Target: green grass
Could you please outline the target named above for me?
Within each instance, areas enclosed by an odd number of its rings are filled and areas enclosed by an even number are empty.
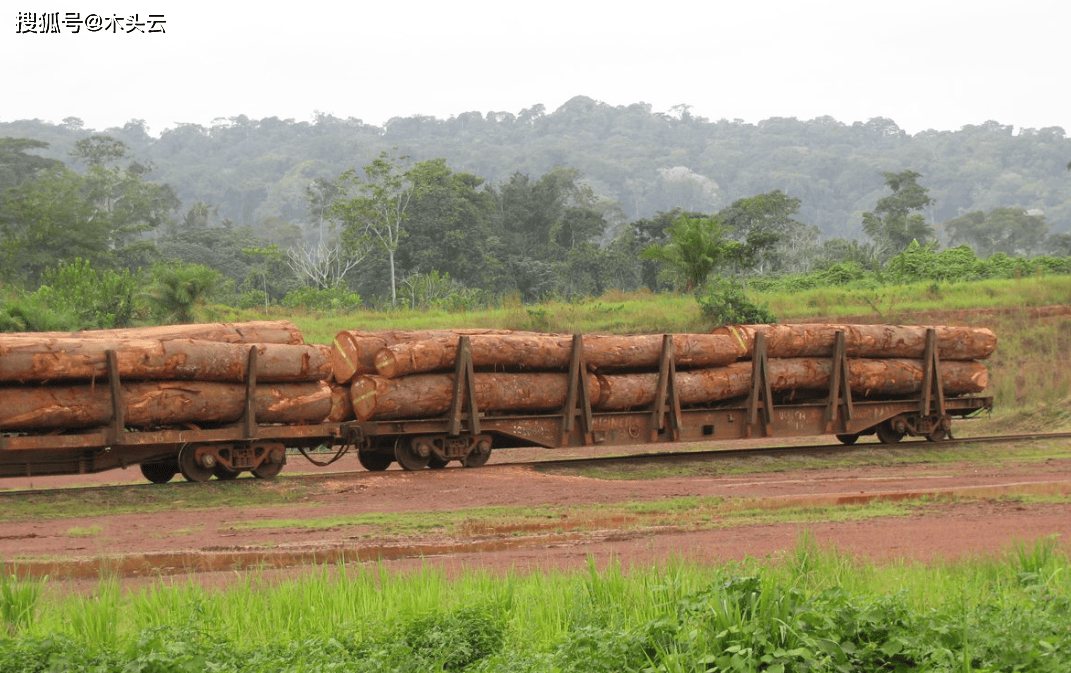
[[[178,482],[164,486],[145,484],[135,487],[128,485],[90,489],[66,489],[44,492],[22,491],[15,493],[0,493],[0,523],[24,520],[93,517],[107,515],[172,511],[176,509],[191,510],[224,507],[241,508],[259,506],[274,506],[295,502],[304,496],[306,486],[299,480],[282,479],[269,481],[248,479],[229,482],[186,483]]]
[[[69,537],[93,537],[100,534],[102,531],[102,526],[96,525],[86,527],[73,527],[64,532]]]
[[[419,511],[326,516],[322,517],[267,519],[229,521],[222,529],[231,530],[305,529],[318,530],[345,528],[360,529],[349,537],[376,539],[422,536],[458,538],[471,541],[503,535],[540,535],[564,533],[588,534],[609,529],[640,531],[654,527],[673,527],[688,530],[723,528],[761,523],[801,523],[858,520],[909,515],[939,502],[949,503],[998,498],[1014,499],[1020,502],[1042,501],[1052,503],[1071,502],[1071,495],[1061,487],[1051,488],[1040,486],[1030,492],[1006,494],[1001,491],[930,496],[894,501],[880,499],[848,504],[819,496],[809,503],[807,499],[727,498],[719,496],[667,498],[657,500],[586,504],[582,506],[482,507],[430,512]]]
[[[495,574],[471,569],[449,575],[433,566],[398,575],[376,565],[326,567],[300,578],[272,581],[251,573],[224,590],[181,582],[122,592],[107,578],[89,595],[60,594],[33,582],[25,593],[21,584],[0,575],[0,610],[7,633],[0,636],[0,671],[96,670],[101,671],[610,671],[842,671],[911,670],[952,671],[1066,671],[1071,664],[1071,578],[1066,554],[1053,538],[1019,542],[1002,555],[945,563],[873,563],[820,546],[805,533],[794,548],[771,558],[705,565],[674,560],[655,566],[595,565],[581,571]]]
[[[788,292],[755,292],[750,297],[757,303],[766,305],[783,322],[821,317],[862,316],[871,318],[873,322],[899,322],[904,316],[919,312],[982,309],[1014,309],[1071,303],[1071,276],[1033,276],[1024,278],[951,283],[940,285],[929,283],[884,286],[872,288],[831,287]]]
[[[602,297],[570,302],[555,301],[526,306],[515,300],[506,300],[499,308],[462,312],[397,310],[393,311],[361,311],[347,315],[324,315],[303,313],[274,307],[268,312],[215,307],[210,319],[224,320],[293,319],[310,343],[330,343],[340,330],[413,330],[439,328],[495,328],[567,333],[651,333],[708,331],[712,325],[706,324],[692,295],[612,292]],[[1033,276],[1021,279],[966,282],[941,285],[926,283],[865,288],[835,287],[789,292],[750,292],[749,297],[758,304],[767,306],[782,322],[843,317],[867,318],[871,322],[897,322],[915,312],[972,309],[1015,309],[1071,303],[1071,276]]]
[[[621,464],[572,466],[564,465],[536,466],[536,470],[550,474],[575,475],[589,478],[619,480],[646,480],[679,477],[709,477],[772,473],[813,469],[820,470],[909,465],[938,469],[943,465],[978,463],[988,465],[1007,462],[1034,463],[1071,459],[1071,439],[1022,441],[1013,447],[992,445],[983,443],[952,446],[926,442],[910,441],[894,446],[875,443],[857,444],[849,451],[821,456],[808,455],[804,446],[800,454],[786,453],[753,455],[733,458],[675,457],[671,462],[656,456],[648,460],[633,460]],[[978,435],[1012,432],[1032,432],[1010,415],[1009,420],[1001,419],[971,429]],[[695,445],[696,450],[713,449],[714,445]],[[1049,424],[1048,429],[1058,429]]]

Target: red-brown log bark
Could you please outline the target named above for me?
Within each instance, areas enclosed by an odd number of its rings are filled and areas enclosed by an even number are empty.
[[[519,334],[512,330],[478,329],[455,329],[457,330],[383,331],[367,331],[344,330],[337,333],[332,345],[330,361],[336,383],[348,384],[358,375],[376,374],[375,357],[380,350],[399,343],[451,336],[455,338],[460,335]]]
[[[238,421],[244,413],[246,386],[242,384],[190,381],[125,382],[121,387],[126,427],[138,428],[191,423],[228,423]],[[79,385],[75,386],[13,386],[0,388],[0,431],[18,431],[98,427],[108,424],[113,416],[109,385]],[[331,411],[331,388],[326,382],[270,384],[256,387],[255,414],[258,423],[300,424],[322,422]]]
[[[827,357],[832,355],[837,331],[844,331],[846,351],[849,357],[868,358],[923,358],[927,326],[815,324],[742,325],[716,328],[712,333],[732,335],[745,350],[747,358],[753,355],[755,335],[761,331],[765,337],[768,358]],[[987,328],[961,326],[936,326],[938,357],[943,360],[976,360],[988,358],[996,350],[997,336]]]
[[[564,335],[510,335],[473,335],[470,340],[471,355],[474,366],[513,370],[567,370],[571,359],[573,337]],[[376,353],[373,361],[378,374],[388,378],[450,369],[455,365],[459,341],[455,335],[400,343],[383,348]],[[616,336],[612,335],[589,335],[583,337],[583,353],[587,366],[593,370],[658,368],[663,346],[663,335]],[[737,339],[724,335],[700,334],[674,334],[673,339],[676,366],[684,368],[718,367],[736,361],[744,352]]]
[[[404,418],[427,418],[441,416],[449,411],[453,400],[454,374],[423,374],[393,379],[376,376],[358,376],[351,385],[351,400],[358,420]],[[553,411],[564,407],[568,389],[568,374],[545,373],[476,373],[475,378],[477,409],[482,412],[526,412]],[[597,402],[601,393],[600,383],[595,375],[588,374],[585,378],[591,401]]]
[[[260,343],[303,344],[304,340],[299,329],[290,321],[276,320],[274,321],[254,321],[234,323],[208,323],[171,325],[69,332],[32,332],[10,333],[5,336],[39,339],[44,338],[77,338],[139,340],[144,339],[193,339],[234,343]]]
[[[323,380],[332,375],[324,347],[300,344],[242,344],[188,339],[136,340],[89,338],[50,338],[46,339],[10,338],[0,335],[0,382],[38,382],[100,379],[107,376],[106,350],[115,350],[120,380],[194,380],[228,382],[240,382],[246,379],[249,349],[257,348],[257,382],[297,382]]]
[[[849,385],[854,397],[892,397],[918,395],[922,390],[924,370],[920,360],[898,359],[849,359]],[[746,395],[751,389],[753,362],[745,361],[715,369],[678,372],[676,376],[678,393],[682,406],[712,403]],[[817,358],[768,359],[768,370],[772,392],[826,392],[830,386],[831,365],[829,360]],[[607,411],[640,408],[654,404],[658,374],[653,373],[602,375],[603,390],[597,410]],[[988,369],[978,361],[950,361],[940,362],[940,374],[944,393],[949,396],[980,393],[988,387]]]
[[[343,422],[353,420],[356,418],[350,396],[350,387],[332,382],[329,383],[331,390],[331,410],[324,420],[327,422]]]

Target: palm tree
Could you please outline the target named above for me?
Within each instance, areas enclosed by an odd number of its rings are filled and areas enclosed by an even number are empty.
[[[152,269],[153,281],[148,290],[148,296],[157,314],[167,323],[194,323],[194,309],[203,306],[220,281],[221,273],[206,266],[197,264],[159,264]]]

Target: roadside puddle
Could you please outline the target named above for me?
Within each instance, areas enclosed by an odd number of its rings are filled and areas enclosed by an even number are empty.
[[[586,536],[577,533],[534,537],[520,537],[440,544],[396,545],[299,550],[237,549],[215,549],[179,552],[134,554],[118,557],[106,556],[82,559],[16,561],[2,564],[2,570],[20,579],[36,579],[46,577],[58,580],[151,577],[227,571],[272,570],[311,565],[323,565],[431,557],[463,553],[484,553],[535,547],[546,547],[572,543]]]

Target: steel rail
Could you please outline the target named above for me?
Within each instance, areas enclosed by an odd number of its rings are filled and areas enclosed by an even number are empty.
[[[1071,432],[1051,432],[949,438],[936,442],[910,440],[891,444],[869,442],[846,445],[841,443],[825,444],[769,445],[764,446],[702,450],[647,452],[576,458],[553,458],[521,461],[493,462],[474,469],[483,470],[495,470],[509,468],[582,468],[587,466],[653,462],[678,462],[695,459],[719,460],[771,454],[783,456],[790,455],[841,454],[876,449],[937,447],[1060,439],[1071,439]],[[118,488],[203,487],[202,483],[178,481],[170,484],[132,483],[89,486],[70,486],[57,488],[0,490],[0,500],[29,494],[40,495],[89,493]],[[313,482],[327,478],[361,479],[374,477],[399,478],[427,473],[441,473],[443,470],[424,470],[416,472],[393,470],[371,472],[366,470],[343,470],[337,471],[281,475],[288,480]]]

